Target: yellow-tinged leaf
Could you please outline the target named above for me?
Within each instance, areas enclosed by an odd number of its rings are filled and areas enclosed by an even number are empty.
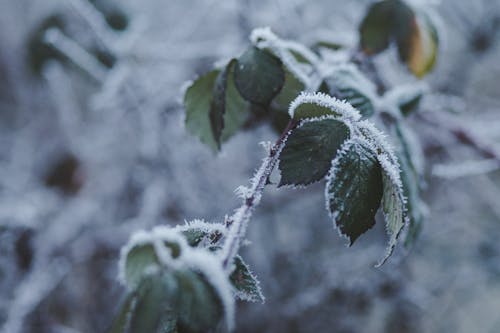
[[[417,16],[413,22],[413,30],[409,47],[410,48],[406,64],[412,73],[419,78],[421,78],[431,71],[436,63],[438,47],[438,41],[436,32],[430,21],[425,17]]]

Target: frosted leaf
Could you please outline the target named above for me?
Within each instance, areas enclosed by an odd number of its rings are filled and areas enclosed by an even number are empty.
[[[367,121],[363,121],[358,124],[358,129],[362,136],[368,141],[372,151],[376,152],[377,159],[382,167],[383,173],[384,194],[382,201],[382,206],[386,223],[386,230],[390,238],[386,253],[382,260],[376,265],[381,266],[392,253],[402,229],[405,225],[407,220],[406,213],[406,200],[404,193],[399,163],[393,148],[386,138],[384,134],[380,131],[371,123]]]
[[[290,104],[289,111],[290,117],[294,119],[314,118],[326,115],[331,115],[336,117],[341,120],[352,122],[353,121],[358,121],[361,117],[358,111],[352,107],[349,103],[339,100],[323,93],[311,93],[303,92]]]
[[[311,52],[304,48],[296,49],[297,43],[286,41],[281,39],[273,33],[269,27],[264,28],[257,28],[252,31],[250,38],[253,44],[259,48],[270,50],[273,54],[279,58],[290,72],[306,87],[312,86],[313,80],[310,66],[304,63],[300,63],[291,51],[290,48],[295,49],[295,51],[306,51],[300,53],[307,57],[309,61],[316,62],[316,59],[311,59],[316,56]]]
[[[237,298],[244,301],[254,302],[258,302],[265,303],[265,298],[260,287],[260,283],[257,279],[255,275],[251,272],[249,267],[238,254],[234,259],[234,269],[230,276],[230,280],[235,289],[234,288],[234,293]]]
[[[340,99],[348,102],[362,114],[364,118],[371,116],[374,112],[374,106],[377,102],[378,98],[375,85],[362,73],[361,73],[357,67],[352,64],[340,64],[342,65],[333,66],[331,70],[325,78],[325,82],[328,87],[330,95],[334,96]]]
[[[340,233],[348,238],[351,244],[362,234],[372,227],[375,223],[375,215],[380,205],[383,193],[382,174],[380,165],[368,142],[360,138],[356,138],[347,141],[338,153],[332,164],[327,180],[325,192],[326,206]]]
[[[217,246],[220,245],[223,239],[226,232],[226,229],[224,225],[219,223],[209,223],[199,219],[196,219],[183,225],[179,225],[174,228],[174,230],[181,232],[186,239],[188,244],[191,246],[204,248],[205,247]]]
[[[411,113],[417,109],[419,105],[423,95],[428,91],[428,85],[421,83],[414,83],[416,84],[401,85],[397,86],[385,93],[382,99],[381,109],[389,109],[393,107],[398,107],[403,115],[407,115]]]
[[[299,186],[304,186],[320,180],[327,174],[331,166],[331,161],[345,140],[349,138],[351,131],[350,127],[344,123],[335,119],[331,116],[325,116],[321,118],[308,119],[304,121],[295,129],[291,133],[287,139],[280,157],[279,167],[281,174],[280,186],[286,185]]]
[[[390,163],[385,156],[379,156],[383,170],[384,170],[383,177],[384,192],[382,200],[382,207],[386,224],[386,231],[390,237],[388,246],[385,255],[376,266],[381,266],[391,255],[397,243],[398,238],[406,223],[406,200],[403,193],[403,189],[399,179],[392,179],[386,171],[388,168],[392,168],[392,166],[388,166]]]
[[[225,317],[228,330],[232,330],[234,326],[234,317],[235,311],[234,300],[232,292],[232,286],[219,258],[219,257],[205,250],[199,249],[190,249],[184,260],[185,264],[192,269],[199,272],[203,275],[216,291],[218,296],[220,299],[224,309],[224,317]]]
[[[122,248],[120,263],[120,280],[127,285],[130,291],[147,282],[143,282],[149,276],[160,274],[166,274],[177,280],[176,285],[180,288],[177,292],[180,296],[180,303],[176,304],[180,308],[178,314],[182,320],[185,315],[203,312],[203,308],[192,309],[190,314],[183,309],[183,297],[194,297],[195,303],[203,307],[206,301],[203,297],[189,294],[199,292],[200,289],[190,289],[189,283],[201,283],[196,281],[196,277],[191,275],[194,272],[201,274],[214,290],[224,310],[227,327],[231,330],[234,324],[234,302],[231,283],[223,267],[219,256],[204,248],[195,248],[188,246],[182,232],[191,229],[203,230],[207,232],[220,232],[222,228],[196,219],[191,223],[174,229],[164,226],[155,227],[150,232],[142,231],[138,232],[133,235],[127,245]],[[185,306],[192,307],[192,303]],[[184,290],[183,286],[189,289]]]
[[[144,271],[151,267],[158,267],[164,265],[171,265],[175,266],[179,265],[177,260],[172,259],[182,256],[184,251],[188,247],[185,239],[181,234],[168,227],[163,226],[154,228],[151,232],[139,231],[133,234],[128,242],[121,250],[119,264],[119,281],[130,289],[134,289],[142,276]]]

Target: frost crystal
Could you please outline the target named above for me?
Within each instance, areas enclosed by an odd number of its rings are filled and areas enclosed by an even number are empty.
[[[290,105],[289,109],[289,113],[290,117],[294,118],[295,111],[300,105],[305,104],[315,104],[321,107],[329,108],[334,112],[340,114],[340,120],[356,121],[360,120],[361,116],[357,110],[350,104],[344,101],[341,101],[333,97],[323,93],[319,92],[314,93],[302,92]]]

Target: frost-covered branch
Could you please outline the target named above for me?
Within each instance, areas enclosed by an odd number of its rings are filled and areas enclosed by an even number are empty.
[[[279,158],[280,153],[284,146],[287,138],[291,130],[297,125],[297,121],[291,120],[282,134],[276,142],[269,150],[268,156],[264,159],[261,165],[251,180],[250,188],[240,187],[238,191],[243,200],[242,206],[237,209],[233,215],[226,220],[226,226],[229,230],[222,254],[223,261],[223,265],[226,270],[230,269],[230,264],[238,252],[240,246],[245,234],[247,225],[255,208],[259,203],[265,186]]]

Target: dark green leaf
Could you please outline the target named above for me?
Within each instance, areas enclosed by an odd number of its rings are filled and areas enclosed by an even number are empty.
[[[218,245],[223,236],[222,232],[216,229],[210,230],[206,228],[196,227],[189,227],[182,231],[182,233],[190,246],[195,247],[200,246],[198,245],[203,244],[207,246],[211,246]]]
[[[125,267],[125,277],[127,285],[130,289],[134,289],[138,285],[144,274],[147,268],[151,266],[159,265],[159,260],[155,252],[154,248],[152,244],[144,244],[142,245],[138,245],[132,248],[128,253],[126,258]]]
[[[226,92],[228,75],[233,65],[235,64],[236,60],[234,59],[229,62],[229,63],[218,75],[216,79],[213,91],[213,97],[209,113],[209,117],[213,135],[216,142],[218,148],[220,149],[222,131],[224,127],[224,117],[226,105]]]
[[[426,211],[426,206],[420,196],[420,176],[418,163],[415,160],[415,156],[420,153],[416,151],[414,146],[413,148],[408,134],[402,124],[397,124],[395,127],[395,136],[398,140],[398,158],[401,170],[401,177],[403,185],[404,194],[407,200],[407,214],[409,222],[408,229],[405,240],[405,246],[407,247],[411,246],[420,233],[423,224],[425,219]]]
[[[125,279],[129,289],[135,289],[141,279],[149,267],[154,266],[160,267],[160,262],[154,247],[150,242],[146,244],[137,245],[130,249],[125,259]],[[169,250],[173,259],[179,257],[181,250],[179,244],[171,242],[164,242],[165,247]]]
[[[191,271],[177,271],[176,276],[179,290],[181,291],[178,298],[176,310],[178,314],[178,319],[179,331],[184,332],[199,332],[214,328],[221,320],[223,316],[223,310],[222,303],[215,290],[205,279],[202,275]]]
[[[215,150],[217,149],[217,144],[214,137],[209,116],[212,99],[212,94],[217,76],[218,76],[219,72],[218,70],[214,70],[200,77],[187,88],[184,98],[184,104],[186,111],[186,117],[185,122],[187,130],[192,134],[200,138],[202,142],[208,145]]]
[[[222,132],[222,142],[226,141],[232,136],[241,128],[248,118],[250,113],[250,104],[242,98],[235,85],[234,78],[234,72],[237,64],[235,60],[228,64],[229,69],[228,70],[227,85],[226,89],[225,102],[224,128]]]
[[[399,183],[396,183],[387,172],[387,170],[383,170],[383,190],[382,207],[386,224],[386,230],[390,238],[386,253],[377,266],[381,266],[392,254],[402,230],[405,225],[405,218],[406,220],[405,212],[406,208],[403,190]]]
[[[376,54],[386,49],[391,41],[393,32],[393,25],[394,1],[390,0],[385,0],[374,3],[370,6],[366,15],[361,23],[359,28],[360,36],[360,43],[364,52],[368,54]]]
[[[382,174],[381,167],[375,155],[364,142],[349,142],[338,155],[335,160],[328,176],[326,195],[327,205],[328,209],[341,233],[349,238],[351,244],[362,234],[372,227],[375,223],[375,215],[380,205],[383,193]]]
[[[173,274],[158,272],[159,273],[144,276],[139,285],[136,293],[137,297],[136,305],[130,317],[130,332],[141,332],[162,333],[166,332],[165,327],[166,319],[175,320],[176,314],[174,311],[178,295],[182,292]],[[170,332],[174,332],[172,329]]]
[[[241,95],[247,100],[254,103],[266,105],[279,93],[284,84],[285,78],[285,73],[280,59],[265,50],[262,50],[256,47],[250,47],[243,55],[238,58],[238,62],[234,74],[234,78],[236,86]]]
[[[279,168],[281,172],[281,177],[280,186],[287,185],[306,185],[321,180],[327,173],[331,166],[331,162],[340,147],[350,134],[349,128],[342,122],[332,119],[324,119],[322,120],[305,122],[299,127],[292,131],[287,140],[280,157]]]
[[[235,267],[233,271],[230,276],[230,280],[232,284],[237,290],[236,296],[242,300],[255,302],[257,301],[264,302],[264,298],[260,288],[259,282],[250,270],[247,264],[243,260],[240,256],[235,256],[234,263]]]

